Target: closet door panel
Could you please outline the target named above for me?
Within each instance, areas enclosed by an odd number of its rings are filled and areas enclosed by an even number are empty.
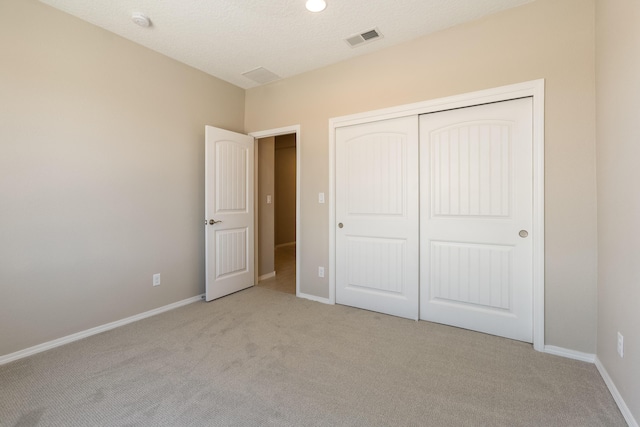
[[[336,273],[336,302],[383,313],[414,319],[418,319],[419,258],[418,223],[419,219],[418,206],[418,117],[414,116],[345,127],[336,129]]]
[[[533,241],[531,237],[533,219],[532,202],[533,179],[532,156],[532,98],[514,100],[422,115],[420,119],[420,217],[420,281],[420,318],[524,341],[532,342],[533,273],[532,268]]]

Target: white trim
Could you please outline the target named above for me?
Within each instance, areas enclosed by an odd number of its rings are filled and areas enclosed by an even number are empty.
[[[594,363],[598,371],[608,388],[618,407],[626,421],[629,427],[639,427],[638,424],[626,403],[622,397],[615,384],[597,355],[589,353],[585,353],[577,351],[549,345],[544,346],[545,353],[581,361],[590,363]]]
[[[589,353],[585,353],[577,351],[549,345],[544,346],[545,353],[590,363],[594,363],[599,373],[603,379],[629,427],[640,427],[622,397],[615,384],[597,355]]]
[[[328,201],[329,215],[329,263],[328,261],[329,295],[328,302],[335,305],[335,289],[336,285],[335,270],[336,260],[335,260],[336,238],[335,240],[336,226],[335,201],[335,172],[335,129],[337,126],[333,119],[329,119],[329,185],[328,189],[329,193]]]
[[[619,392],[613,381],[604,366],[601,362],[599,358],[595,355],[595,365],[603,379],[616,403],[627,423],[631,427],[639,427],[638,423],[635,419],[629,408]]]
[[[327,298],[319,297],[314,295],[302,293],[298,293],[297,297],[301,298],[306,299],[317,302],[327,304],[335,304],[332,302]]]
[[[285,135],[294,133],[299,134],[300,132],[300,125],[292,125],[273,129],[251,132],[247,134],[257,139],[265,138],[267,137]],[[296,141],[297,143],[300,141]]]
[[[533,244],[533,345],[535,350],[544,352],[544,332],[545,326],[544,309],[544,166],[544,78],[531,81],[437,99],[329,119],[329,302],[335,304],[335,234],[336,230],[335,219],[335,128],[376,121],[434,112],[526,97],[533,97],[533,171],[534,175],[533,192],[533,224],[534,230],[532,234]]]
[[[9,354],[0,357],[0,365],[4,364],[42,352],[82,339],[110,330],[165,312],[205,299],[203,294],[190,298],[148,311],[116,321],[92,328],[57,339],[50,341]]]
[[[581,352],[560,347],[548,345],[545,345],[543,352],[545,353],[572,359],[590,363],[594,363],[596,358],[595,354]]]
[[[258,277],[258,281],[260,281],[268,279],[276,276],[276,271],[271,271],[273,272],[267,273]]]
[[[545,102],[544,95],[545,91],[544,80],[537,80],[531,89],[533,100],[533,230],[532,236],[533,240],[533,344],[535,350],[542,351],[545,344],[545,318],[544,314],[545,294],[545,254],[544,247],[545,223],[544,216],[545,208],[544,204],[545,198],[545,171],[544,167],[545,151],[544,135],[545,123],[544,108]]]
[[[301,244],[302,240],[301,225],[301,154],[302,150],[301,125],[292,125],[284,127],[267,130],[252,132],[248,134],[256,140],[255,145],[258,139],[267,137],[291,134],[295,132],[296,138],[296,242],[296,296],[303,297],[300,290],[301,260]],[[258,263],[258,257],[255,257],[254,263]]]
[[[539,96],[544,93],[544,79],[539,79],[526,82],[483,90],[441,98],[360,113],[330,119],[330,131],[334,128],[376,121],[454,109],[524,97]]]

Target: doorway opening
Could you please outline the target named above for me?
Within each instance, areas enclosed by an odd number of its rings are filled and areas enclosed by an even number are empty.
[[[299,267],[300,263],[299,250],[300,245],[299,226],[299,179],[300,175],[299,126],[250,134],[255,138],[256,191],[255,196],[256,218],[255,224],[256,248],[255,262],[256,286],[277,291],[299,295]]]

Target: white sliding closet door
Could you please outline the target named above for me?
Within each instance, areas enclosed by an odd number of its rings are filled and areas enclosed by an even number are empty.
[[[420,121],[420,315],[422,319],[524,341],[532,343],[532,294],[533,290],[532,267],[532,194],[533,184],[532,151],[532,98],[514,100],[422,115]]]
[[[418,116],[413,116],[345,127],[336,129],[336,302],[378,312],[414,319],[418,319],[419,256],[418,167]]]

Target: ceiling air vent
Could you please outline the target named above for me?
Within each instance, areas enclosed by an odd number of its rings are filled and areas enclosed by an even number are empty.
[[[281,77],[274,73],[263,67],[259,67],[255,69],[241,74],[257,83],[261,84],[265,84],[273,81],[281,79]]]
[[[355,35],[349,37],[345,40],[350,47],[356,47],[379,39],[383,37],[379,30],[375,27],[374,29]]]

